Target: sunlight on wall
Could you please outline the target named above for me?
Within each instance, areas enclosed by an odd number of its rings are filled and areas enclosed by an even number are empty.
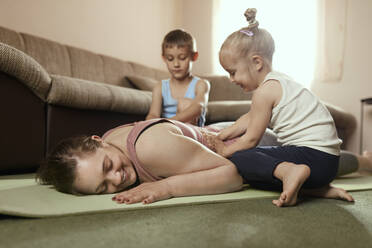
[[[257,13],[256,18],[260,25],[259,27],[268,30],[274,38],[276,49],[273,60],[273,70],[284,72],[292,77],[300,83],[309,88],[314,76],[315,53],[316,49],[317,1],[313,0],[279,0],[220,0],[215,19],[214,40],[216,41],[214,49],[216,55],[214,67],[215,73],[222,74],[227,74],[218,63],[218,52],[223,42],[228,35],[237,30],[248,25],[243,13],[248,8],[257,8]]]

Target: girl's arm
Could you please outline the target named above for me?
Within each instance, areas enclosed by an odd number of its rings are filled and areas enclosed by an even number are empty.
[[[252,98],[252,103],[251,108],[249,112],[249,118],[245,118],[241,121],[244,122],[245,120],[246,129],[245,133],[234,142],[230,145],[226,146],[221,142],[219,142],[215,145],[218,153],[225,157],[230,157],[234,153],[241,150],[249,149],[256,146],[259,142],[261,138],[269,124],[274,106],[280,101],[281,97],[281,87],[278,81],[271,81],[266,83],[254,92]]]
[[[199,80],[196,85],[195,90],[195,98],[190,100],[189,106],[182,110],[177,112],[177,113],[174,117],[170,118],[176,120],[183,122],[191,122],[191,123],[195,122],[195,120],[199,118],[203,110],[207,105],[209,94],[210,89],[210,85],[208,81],[204,80]]]
[[[150,109],[148,115],[146,116],[146,120],[150,119],[159,118],[161,117],[162,107],[162,93],[161,82],[157,84],[156,84],[152,92],[152,101]]]
[[[149,203],[174,197],[223,193],[235,191],[241,189],[242,185],[242,179],[234,165],[228,160],[213,152],[198,142],[182,135],[181,130],[174,125],[166,123],[153,126],[144,132],[137,141],[136,149],[138,158],[149,171],[154,174],[166,178],[162,180],[154,182],[144,183],[132,189],[120,193],[115,196],[114,200],[120,203],[134,203],[138,202]],[[162,137],[158,140],[156,137]]]
[[[240,136],[245,133],[245,132],[247,128],[247,124],[249,121],[249,112],[240,117],[234,124],[220,131],[220,132],[217,137],[222,141],[227,140],[229,140]]]

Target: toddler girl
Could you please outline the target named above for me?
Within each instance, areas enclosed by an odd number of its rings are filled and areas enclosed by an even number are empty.
[[[249,112],[241,117],[231,126],[221,131],[216,142],[216,149],[219,154],[229,158],[236,166],[246,182],[257,188],[283,190],[278,200],[272,201],[277,207],[295,205],[297,201],[297,195],[302,187],[306,193],[326,197],[336,197],[342,195],[346,196],[346,200],[353,201],[352,196],[344,194],[343,190],[330,187],[330,182],[335,178],[338,168],[341,140],[338,138],[334,122],[327,108],[308,90],[286,75],[272,70],[272,57],[275,49],[274,40],[268,31],[260,28],[256,18],[256,9],[248,9],[245,13],[249,26],[233,33],[224,41],[219,54],[221,66],[230,74],[231,81],[239,86],[245,91],[253,91],[251,108]],[[267,127],[270,127],[277,136],[279,141],[284,146],[270,147],[256,147]],[[234,143],[227,145],[221,141],[237,138]]]

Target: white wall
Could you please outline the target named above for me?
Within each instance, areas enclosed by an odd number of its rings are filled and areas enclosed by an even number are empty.
[[[195,37],[199,54],[198,60],[194,63],[193,68],[193,72],[196,74],[209,74],[213,73],[214,68],[213,64],[214,60],[218,60],[218,57],[214,50],[213,29],[213,12],[218,4],[218,0],[183,0],[182,3],[183,17],[181,22],[184,29],[188,31]]]
[[[370,26],[372,22],[372,1],[368,0],[354,0],[348,2],[346,33],[346,45],[343,72],[343,79],[339,82],[313,82],[311,89],[322,99],[340,107],[354,114],[358,120],[358,130],[354,134],[351,145],[347,148],[355,152],[359,151],[360,98],[372,97],[372,50],[371,46],[372,42],[372,30]],[[372,104],[365,110],[364,131],[364,148],[372,151]]]
[[[134,61],[157,68],[166,69],[161,59],[161,43],[164,35],[170,30],[179,27],[182,19],[181,0],[56,0],[0,0],[0,26],[7,27],[18,31],[36,35],[63,43],[119,58],[125,60]]]

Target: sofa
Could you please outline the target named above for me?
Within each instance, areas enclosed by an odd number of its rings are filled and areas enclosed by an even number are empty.
[[[0,174],[31,172],[35,171],[39,163],[58,141],[66,137],[83,134],[93,134],[102,135],[105,131],[118,125],[143,120],[148,112],[151,102],[151,85],[156,82],[169,76],[167,71],[151,68],[145,65],[130,61],[125,61],[83,49],[61,44],[57,42],[29,34],[16,31],[0,26],[0,103],[1,119],[0,126],[3,134],[0,143],[1,154],[0,159]],[[207,124],[236,120],[240,116],[249,110],[251,95],[243,92],[238,86],[230,83],[228,77],[216,75],[198,75],[210,81],[211,87],[207,112]],[[355,129],[356,125],[355,116],[335,106],[325,103],[334,118],[339,135],[343,139],[345,147],[351,134]]]

